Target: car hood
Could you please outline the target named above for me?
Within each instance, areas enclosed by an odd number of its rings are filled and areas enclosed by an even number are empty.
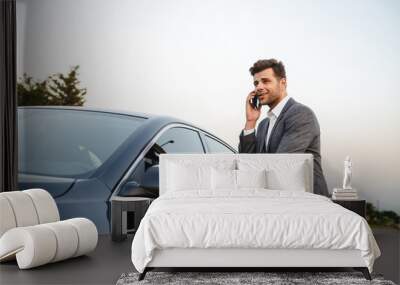
[[[69,178],[48,176],[36,175],[19,173],[18,178],[18,186],[19,190],[23,190],[33,188],[41,188],[48,191],[51,195],[55,198],[60,196],[69,190],[74,184],[76,180],[75,178]]]

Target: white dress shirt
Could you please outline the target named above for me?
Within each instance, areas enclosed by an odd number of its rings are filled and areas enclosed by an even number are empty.
[[[268,143],[270,136],[270,135],[275,124],[277,119],[278,118],[287,102],[290,98],[290,96],[286,95],[273,109],[268,111],[267,116],[269,119],[269,124],[265,144],[267,150]],[[255,130],[255,128],[247,130],[243,130],[243,135],[247,135],[253,133]]]

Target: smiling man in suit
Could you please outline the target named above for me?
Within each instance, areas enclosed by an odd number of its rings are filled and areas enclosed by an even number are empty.
[[[326,182],[323,173],[321,165],[320,144],[320,130],[318,121],[314,113],[309,107],[297,102],[286,93],[287,82],[285,68],[282,62],[272,59],[266,60],[259,60],[249,69],[253,79],[255,90],[249,93],[246,99],[246,124],[240,135],[239,153],[310,153],[313,155],[314,167],[314,193],[326,196],[329,196]],[[255,133],[256,122],[260,117],[262,106],[269,105],[269,110],[266,117],[259,124]],[[256,96],[258,96],[260,104],[258,109],[252,107],[250,101]]]

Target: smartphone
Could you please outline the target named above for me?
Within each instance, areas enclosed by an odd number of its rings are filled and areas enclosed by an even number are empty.
[[[256,95],[251,99],[250,98],[250,103],[253,108],[258,110],[260,107],[260,102],[259,97],[260,96]]]

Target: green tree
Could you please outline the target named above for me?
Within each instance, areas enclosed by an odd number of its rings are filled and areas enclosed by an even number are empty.
[[[45,81],[36,81],[31,77],[24,74],[22,80],[21,78],[17,84],[18,104],[20,106],[58,105],[69,106],[82,106],[85,102],[84,96],[86,95],[88,89],[79,87],[80,82],[78,79],[78,73],[79,65],[71,68],[68,74],[64,75],[60,73],[51,75]]]
[[[47,105],[52,105],[49,104],[50,98],[48,97],[48,93],[47,80],[39,82],[35,82],[32,77],[30,77],[24,74],[22,79],[17,83],[18,105],[21,106]]]
[[[400,216],[396,213],[393,211],[378,211],[371,203],[367,203],[366,208],[367,216],[367,220],[370,225],[379,226],[385,226],[392,227],[400,229]]]

